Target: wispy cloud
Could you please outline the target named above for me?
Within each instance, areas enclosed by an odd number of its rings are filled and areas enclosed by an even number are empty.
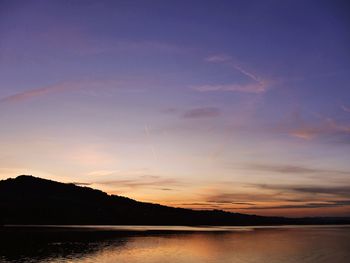
[[[284,205],[258,206],[254,205],[254,206],[243,208],[246,210],[262,210],[281,209],[303,209],[308,208],[306,209],[319,208],[330,208],[337,207],[350,206],[350,200],[342,200],[338,201],[318,202],[314,202],[302,204]]]
[[[271,193],[259,191],[255,191],[260,187],[253,186],[255,192],[250,191],[240,192],[233,192],[235,193],[229,192],[213,193],[205,194],[205,201],[209,203],[224,204],[236,204],[237,202],[242,203],[242,202],[247,203],[255,203],[256,201],[265,202],[273,202],[283,199],[282,195],[277,198],[276,199],[275,193],[269,192]]]
[[[37,88],[25,90],[5,97],[0,98],[0,103],[16,103],[25,101],[46,96],[52,94],[83,89],[86,90],[91,90],[99,88],[110,85],[115,85],[120,83],[114,80],[79,80],[77,81],[68,81],[46,86],[44,87]]]
[[[205,58],[204,60],[208,62],[217,63],[230,61],[232,60],[231,56],[224,54],[214,54],[216,55],[212,55]]]
[[[350,113],[350,107],[348,107],[344,105],[341,106],[341,107],[343,111],[348,112]]]
[[[343,142],[345,140],[350,142],[350,125],[346,124],[340,122],[335,119],[331,118],[320,117],[307,120],[302,118],[302,117],[299,113],[295,113],[289,117],[287,117],[273,129],[278,132],[282,132],[296,138],[307,140],[318,138],[326,138],[339,140]]]
[[[255,185],[258,187],[265,189],[282,191],[293,192],[310,194],[315,195],[329,195],[337,197],[343,197],[350,198],[350,185],[340,185],[336,186],[330,185],[326,186],[304,185],[280,185],[278,184],[274,185],[270,184],[272,185],[260,184],[262,185]]]
[[[38,88],[27,90],[8,96],[1,98],[0,99],[0,103],[13,103],[20,102],[38,97],[44,96],[52,93],[56,93],[79,88],[82,87],[76,83],[74,83],[64,82],[59,84],[47,86],[46,87]]]
[[[203,191],[201,195],[201,201],[193,207],[204,207],[209,208],[214,206],[220,209],[230,210],[241,209],[247,209],[251,210],[258,209],[279,209],[318,208],[326,208],[350,206],[350,185],[347,183],[336,182],[327,183],[321,182],[318,184],[278,184],[278,182],[266,184],[242,184],[237,182],[228,188],[229,182],[225,182],[225,186],[211,188],[210,191]],[[305,172],[317,172],[316,170],[305,168],[301,169],[293,167],[292,171]],[[288,167],[287,172],[291,172]],[[191,206],[189,203],[187,206]]]
[[[71,183],[79,186],[90,186],[91,184],[92,183],[78,182],[73,182]]]
[[[329,169],[324,169],[309,167],[301,165],[278,164],[265,164],[251,163],[253,164],[248,164],[244,166],[245,169],[254,170],[265,172],[273,173],[298,174],[314,174],[341,175],[350,175],[350,171],[335,170]]]
[[[256,81],[258,83],[263,84],[263,80],[259,77],[253,73],[245,69],[244,69],[240,66],[236,64],[232,64],[232,65],[236,70],[240,72],[244,75],[248,77],[252,80]]]
[[[189,118],[193,119],[198,118],[209,118],[218,117],[220,114],[220,109],[215,107],[203,107],[201,108],[196,108],[186,111],[183,115],[184,118]]]
[[[215,92],[219,91],[224,92],[237,92],[250,93],[257,94],[266,92],[267,88],[267,84],[266,84],[262,82],[261,83],[257,83],[237,84],[225,84],[213,85],[209,84],[205,85],[192,86],[191,88],[197,91],[202,92]]]
[[[78,91],[83,91],[87,94],[94,96],[115,90],[137,92],[143,91],[144,88],[139,89],[139,85],[134,85],[140,82],[134,79],[126,79],[122,80],[110,79],[94,79],[84,78],[79,80],[73,81],[65,81],[51,85],[46,86],[37,88],[29,89],[4,97],[0,97],[0,104],[5,104],[18,103],[39,98],[55,94],[66,92]],[[133,85],[129,85],[132,83]],[[135,88],[133,87],[138,86]]]
[[[327,135],[339,135],[350,134],[350,126],[345,125],[338,123],[335,120],[328,118],[320,123],[315,124],[307,123],[300,125],[300,127],[296,127],[296,128],[289,131],[290,135],[295,137],[308,140],[317,137]]]
[[[271,81],[268,81],[260,77],[256,74],[246,69],[234,61],[231,56],[224,54],[216,54],[209,56],[204,59],[206,62],[213,63],[223,64],[239,72],[248,78],[250,82],[242,84],[233,83],[225,84],[209,84],[192,86],[193,89],[200,92],[216,92],[220,91],[225,92],[234,92],[253,93],[257,94],[266,92],[271,85]]]
[[[102,180],[93,182],[93,184],[104,185],[106,185],[121,188],[157,188],[157,189],[161,187],[162,190],[167,189],[167,190],[172,189],[170,186],[177,186],[181,184],[179,180],[172,178],[164,178],[157,176],[139,176],[135,178],[122,179],[104,180]]]

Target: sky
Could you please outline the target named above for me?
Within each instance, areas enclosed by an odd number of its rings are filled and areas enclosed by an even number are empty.
[[[295,216],[350,216],[350,5],[345,1],[279,1],[275,0],[253,1],[184,1],[148,1],[60,0],[38,1],[0,0],[0,180],[24,174],[87,186],[139,200],[173,206],[197,209],[218,209],[249,214]]]

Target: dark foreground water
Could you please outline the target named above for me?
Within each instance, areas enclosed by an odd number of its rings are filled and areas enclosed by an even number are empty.
[[[0,262],[27,262],[58,262],[62,263],[73,262],[85,263],[89,262],[108,263],[119,263],[123,262],[132,263],[210,263],[251,263],[255,262],[268,263],[345,263],[350,262],[350,227],[344,226],[266,227],[211,227],[207,228],[175,227],[80,227],[6,227],[0,228]]]

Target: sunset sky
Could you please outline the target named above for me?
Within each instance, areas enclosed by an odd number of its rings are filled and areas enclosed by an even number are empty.
[[[345,1],[279,1],[275,0],[237,1],[167,1],[89,1],[38,1],[0,0],[0,179],[26,174],[66,182],[73,182],[143,201],[196,209],[220,209],[235,212],[265,215],[306,216],[350,216],[350,5]]]

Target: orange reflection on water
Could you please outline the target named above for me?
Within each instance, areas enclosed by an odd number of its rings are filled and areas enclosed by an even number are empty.
[[[73,262],[85,263],[92,262],[111,263],[117,262],[140,263],[161,263],[165,262],[176,263],[192,263],[203,262],[208,263],[221,262],[226,263],[275,262],[294,263],[298,262],[323,263],[345,263],[349,257],[350,228],[322,227],[301,227],[299,228],[270,228],[256,229],[249,231],[182,233],[166,235],[161,234],[145,235],[121,238],[114,243],[100,249],[96,252],[63,262]],[[49,262],[61,262],[54,260]]]

